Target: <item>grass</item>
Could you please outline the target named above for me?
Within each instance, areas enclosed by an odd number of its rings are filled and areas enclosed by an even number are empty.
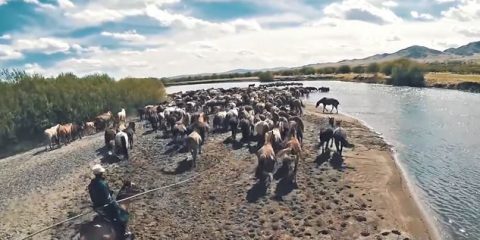
[[[425,73],[426,84],[428,85],[441,84],[457,84],[463,82],[473,82],[480,83],[480,75],[468,74],[443,73],[435,73],[431,72],[426,74]]]

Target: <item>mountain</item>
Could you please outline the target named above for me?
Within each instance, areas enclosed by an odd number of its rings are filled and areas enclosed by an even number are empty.
[[[476,42],[473,42],[463,46],[456,48],[450,48],[446,50],[445,49],[445,53],[448,53],[461,56],[471,56],[480,53],[480,41]]]
[[[341,65],[363,65],[375,62],[379,62],[390,61],[402,58],[408,58],[423,62],[440,62],[450,60],[458,60],[463,61],[476,59],[480,59],[480,41],[478,42],[473,42],[457,48],[451,48],[441,51],[421,46],[415,45],[398,51],[393,53],[388,53],[378,54],[360,59],[343,60],[338,62],[322,63],[307,65],[307,67],[337,67]]]

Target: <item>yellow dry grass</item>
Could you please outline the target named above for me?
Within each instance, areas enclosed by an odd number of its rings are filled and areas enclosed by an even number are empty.
[[[480,83],[480,75],[470,74],[466,74],[444,73],[434,73],[430,72],[425,75],[425,77],[427,85],[440,84],[457,84],[463,82],[475,82]]]

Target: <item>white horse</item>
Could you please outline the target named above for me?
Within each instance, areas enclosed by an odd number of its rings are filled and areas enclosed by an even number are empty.
[[[45,138],[47,145],[45,146],[45,150],[47,150],[48,146],[52,149],[55,142],[58,142],[58,138],[57,131],[60,125],[61,124],[58,124],[54,126],[45,130],[44,131]]]
[[[126,157],[127,161],[129,157],[128,153],[129,145],[128,134],[122,131],[119,131],[115,136],[115,154],[119,154],[118,153],[122,154]]]
[[[126,112],[124,108],[121,108],[123,109],[119,112],[117,114],[119,121],[122,122],[122,121],[125,122],[126,120]]]

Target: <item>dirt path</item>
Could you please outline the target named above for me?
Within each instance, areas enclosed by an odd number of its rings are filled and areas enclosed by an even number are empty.
[[[185,161],[188,154],[173,152],[167,141],[154,133],[148,134],[138,131],[134,150],[130,161],[107,165],[107,177],[113,190],[119,189],[122,179],[129,178],[145,190],[183,180],[198,172],[203,174],[195,180],[174,188],[149,194],[131,203],[131,228],[139,239],[269,239],[283,234],[293,239],[418,239],[430,239],[430,234],[427,227],[406,190],[389,152],[388,147],[381,138],[355,120],[340,116],[346,121],[344,125],[355,148],[346,150],[343,158],[330,154],[318,155],[317,139],[320,124],[326,124],[322,115],[307,106],[307,114],[304,118],[306,127],[304,144],[305,158],[301,161],[298,176],[298,188],[294,188],[282,180],[274,182],[267,193],[257,186],[253,177],[256,160],[255,155],[250,153],[248,147],[224,142],[229,134],[211,134],[195,171],[189,170],[189,161]],[[24,200],[19,201],[17,190],[6,190],[12,194],[9,201],[5,201],[1,213],[0,239],[23,236],[31,231],[80,213],[88,209],[89,201],[85,188],[89,181],[88,167],[91,161],[97,157],[95,151],[103,145],[101,136],[97,135],[52,152],[32,156],[33,152],[18,155],[0,162],[1,172],[0,181],[4,181],[13,176],[26,177],[38,166],[47,165],[42,169],[51,171],[43,184],[29,185]],[[93,215],[88,215],[83,218],[39,235],[36,239],[68,239],[75,237],[78,224],[91,219]],[[64,156],[74,156],[79,162],[68,163],[72,158]],[[18,179],[13,186],[25,183]],[[70,170],[66,171],[62,164],[68,164]],[[342,167],[341,161],[345,161],[346,167]]]

